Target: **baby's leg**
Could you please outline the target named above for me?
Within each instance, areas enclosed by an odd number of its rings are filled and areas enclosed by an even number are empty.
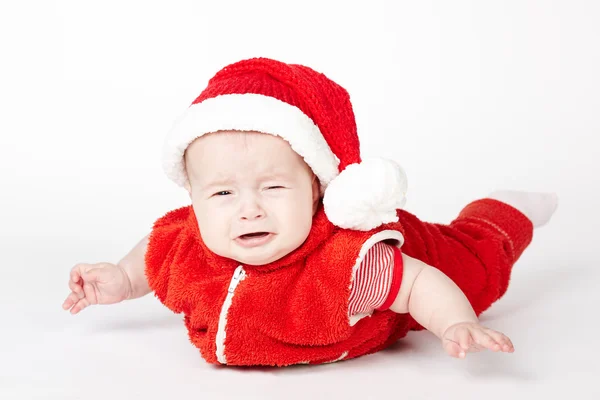
[[[465,293],[477,315],[484,311],[504,294],[508,288],[512,267],[532,240],[534,224],[530,218],[535,219],[535,223],[547,222],[555,207],[549,207],[553,210],[549,214],[541,213],[539,221],[532,213],[537,209],[524,200],[528,196],[522,196],[517,208],[497,199],[489,198],[475,201],[465,207],[449,225],[422,222],[410,213],[401,214],[401,222],[405,232],[405,242],[402,248],[405,253],[439,269],[451,278]],[[529,218],[524,212],[529,213]]]

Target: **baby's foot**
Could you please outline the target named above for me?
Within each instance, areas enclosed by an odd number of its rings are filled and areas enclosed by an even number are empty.
[[[501,201],[519,210],[529,218],[535,227],[540,227],[544,225],[548,222],[558,206],[558,196],[554,193],[547,193],[503,190],[499,190],[491,193],[488,197],[497,200]]]

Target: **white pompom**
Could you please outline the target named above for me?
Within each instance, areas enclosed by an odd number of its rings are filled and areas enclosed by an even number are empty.
[[[406,204],[407,181],[405,172],[398,164],[391,160],[380,158],[365,159],[361,164],[352,164],[346,167],[329,185],[324,194],[323,202],[326,214],[331,223],[337,226],[349,229],[367,231],[386,223],[398,222],[397,211]]]

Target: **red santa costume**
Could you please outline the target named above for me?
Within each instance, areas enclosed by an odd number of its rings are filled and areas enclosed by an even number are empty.
[[[183,314],[190,339],[207,362],[232,365],[262,365],[283,366],[301,363],[317,364],[353,358],[382,350],[412,330],[423,329],[407,314],[397,314],[389,309],[402,283],[402,252],[441,270],[463,290],[478,316],[507,291],[512,267],[532,240],[533,226],[530,220],[517,209],[494,199],[481,199],[468,204],[451,223],[446,225],[423,222],[402,208],[405,202],[406,182],[403,170],[393,161],[381,159],[361,160],[353,110],[347,92],[324,75],[304,66],[257,58],[234,63],[219,71],[175,125],[165,141],[164,168],[168,176],[181,187],[188,181],[182,156],[190,143],[202,135],[223,130],[256,131],[283,137],[319,177],[323,199],[314,217],[309,237],[298,249],[267,265],[245,265],[213,253],[203,242],[192,205],[169,211],[154,223],[146,253],[146,274],[150,286],[159,300],[174,312]]]

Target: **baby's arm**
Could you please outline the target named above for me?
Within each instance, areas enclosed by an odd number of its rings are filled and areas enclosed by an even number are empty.
[[[128,299],[133,299],[141,297],[151,292],[148,282],[145,275],[145,255],[148,243],[149,234],[142,239],[138,243],[125,257],[118,262],[118,266],[122,268],[128,277],[131,285],[131,290]]]
[[[478,319],[466,296],[454,282],[439,270],[426,264],[419,260],[402,254],[403,264],[403,274],[402,283],[398,294],[390,309],[398,313],[409,313],[418,323],[441,339],[445,350],[452,356],[463,358],[466,352],[477,351],[487,348],[496,351],[514,352],[513,345],[505,335],[479,325]]]
[[[128,254],[116,264],[102,262],[94,264],[81,263],[74,266],[69,273],[69,288],[71,292],[64,301],[63,308],[69,310],[72,314],[76,314],[90,305],[99,304],[114,304],[125,300],[138,298],[150,293],[150,289],[145,274],[145,255],[148,243],[148,235],[136,244]]]

